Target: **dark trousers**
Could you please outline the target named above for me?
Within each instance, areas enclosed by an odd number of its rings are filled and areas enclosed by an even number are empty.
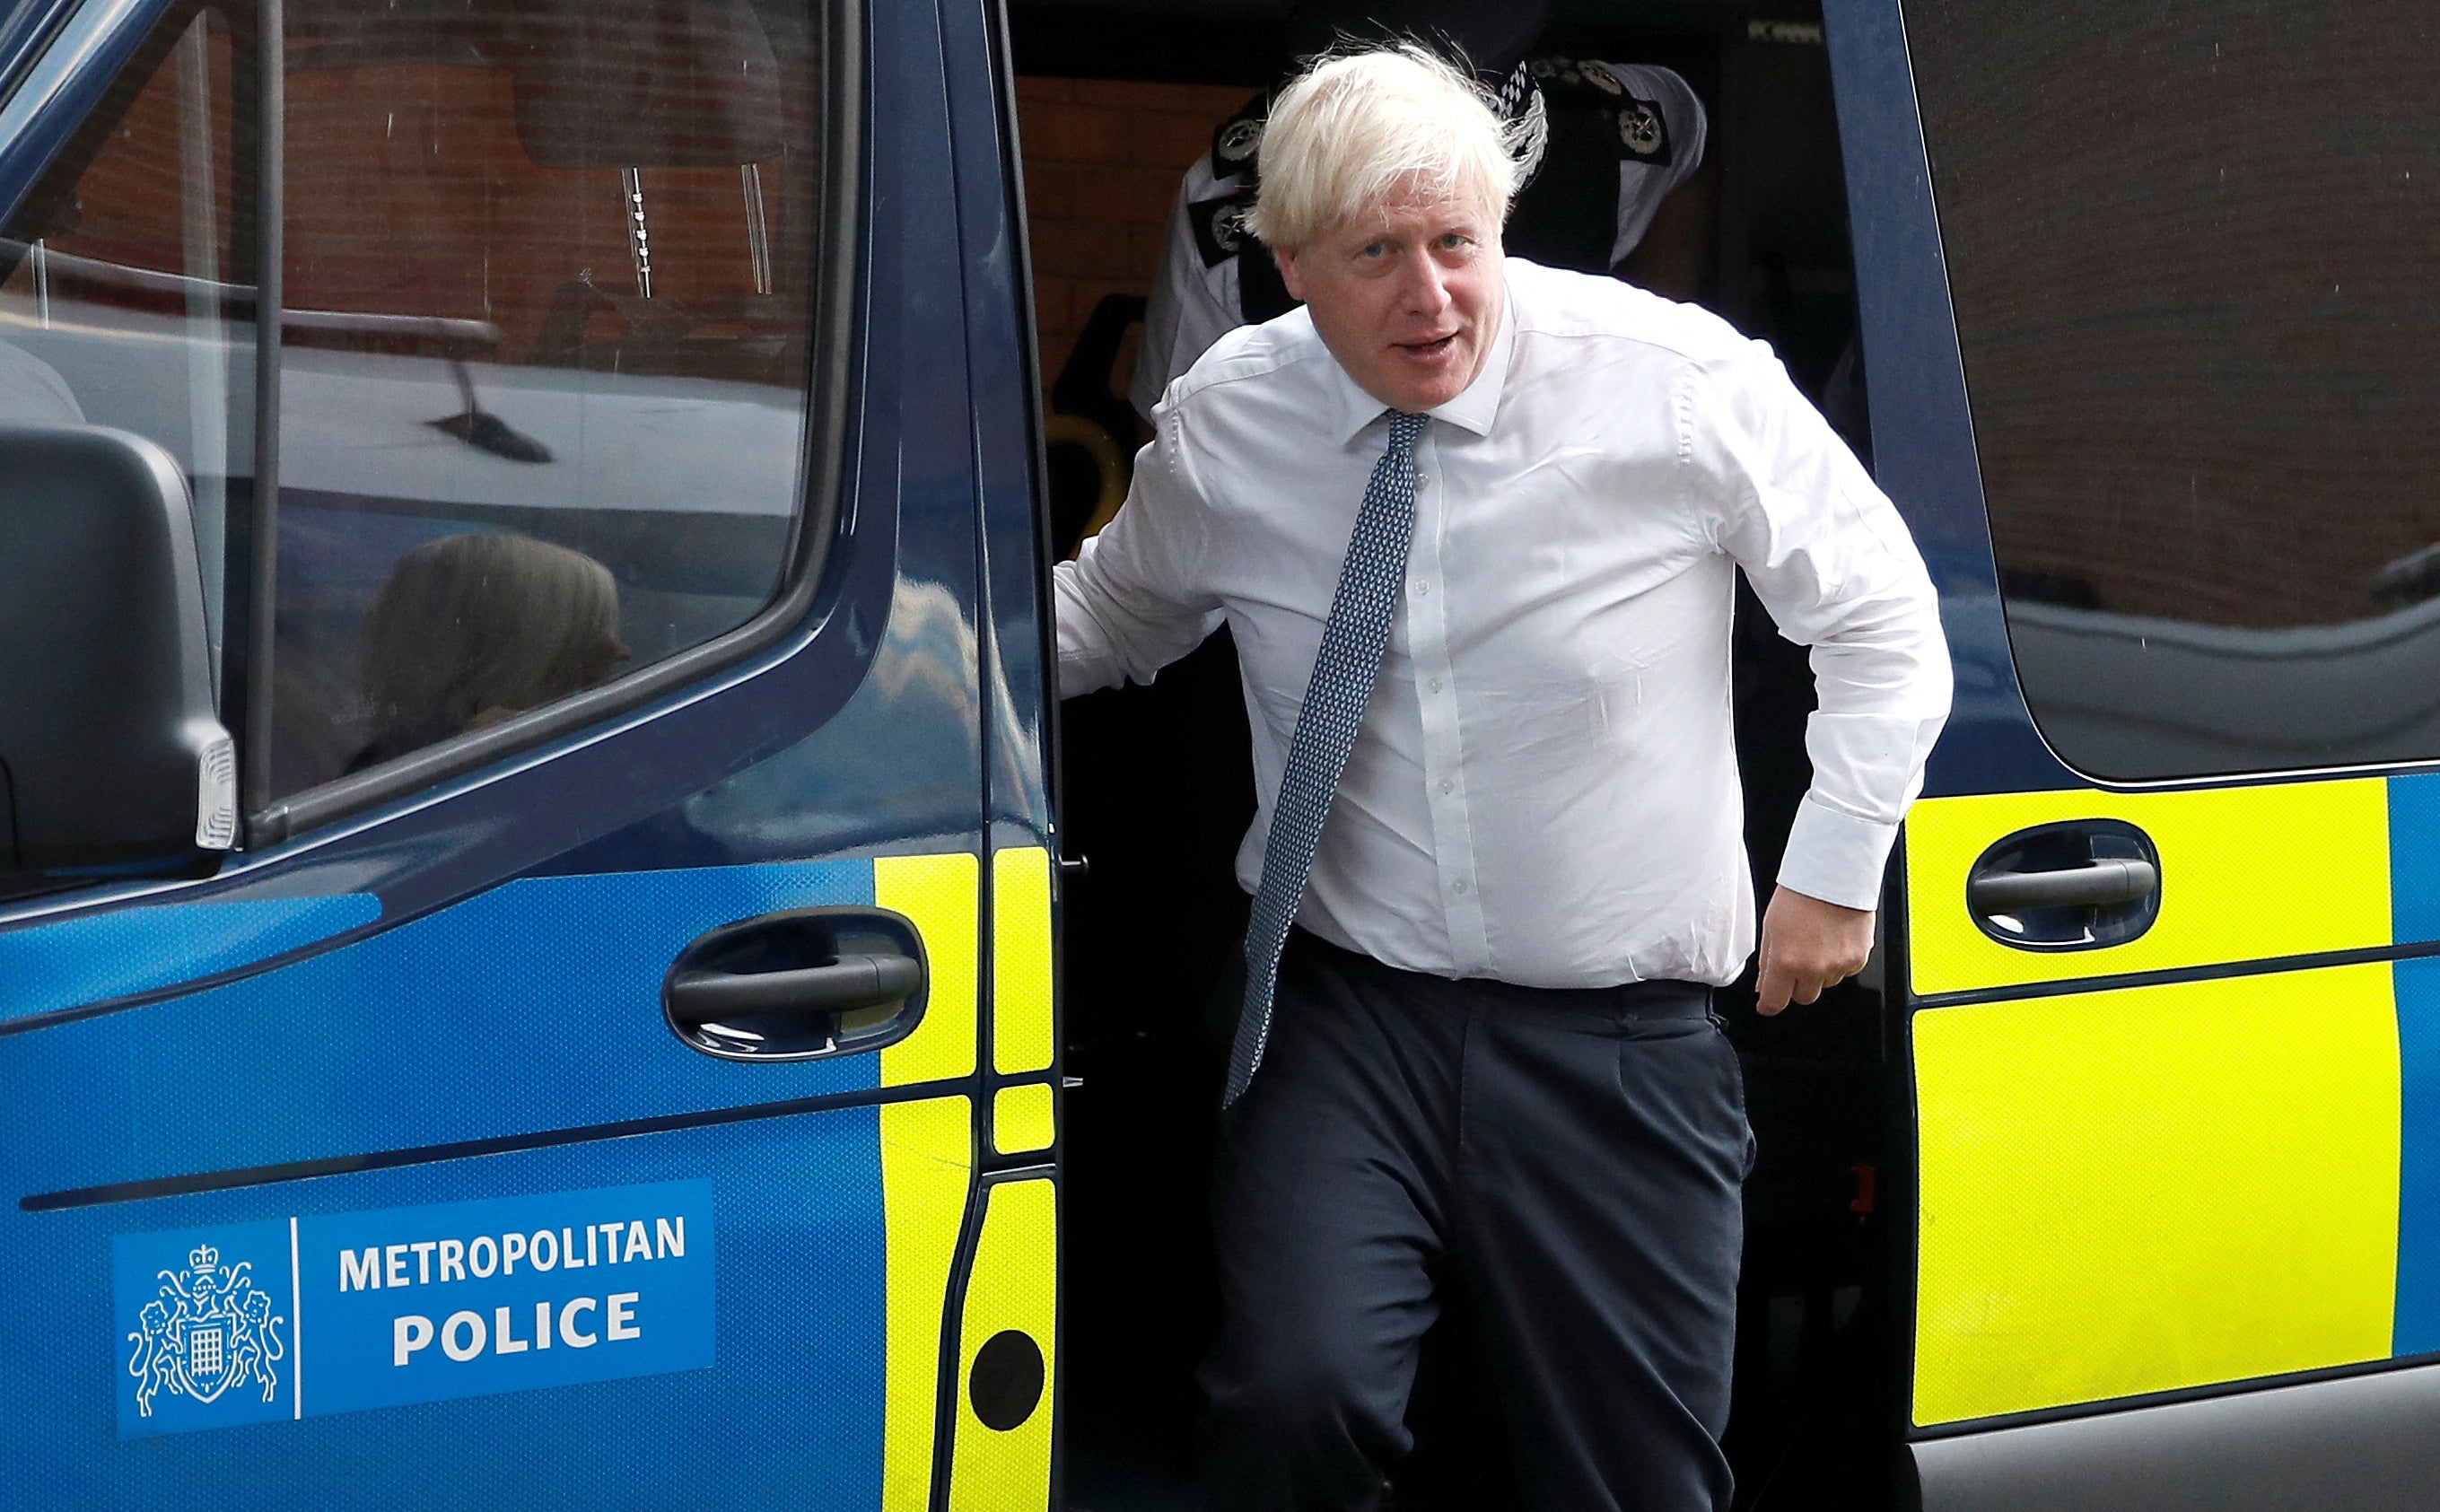
[[[1739,1068],[1698,983],[1657,982],[1606,990],[1551,991],[1403,973],[1298,933],[1282,965],[1273,1032],[1259,1075],[1224,1120],[1214,1215],[1224,1326],[1202,1377],[1211,1404],[1209,1453],[1222,1505],[1248,1512],[1375,1507],[1387,1469],[1411,1449],[1406,1417],[1421,1341],[1456,1289],[1521,1503],[1534,1512],[1725,1509],[1731,1481],[1717,1441],[1727,1420],[1742,1221],[1739,1188],[1752,1159]]]

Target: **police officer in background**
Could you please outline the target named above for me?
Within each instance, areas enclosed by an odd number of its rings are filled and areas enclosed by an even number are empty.
[[[1504,234],[1507,252],[1549,265],[1616,275],[1642,240],[1661,202],[1697,171],[1704,152],[1708,118],[1686,81],[1667,68],[1532,54],[1547,8],[1537,0],[1303,0],[1291,26],[1295,57],[1305,58],[1342,41],[1372,42],[1409,35],[1460,50],[1499,98],[1503,116],[1526,122],[1523,185]],[[1283,315],[1294,306],[1270,252],[1244,228],[1261,183],[1260,147],[1275,88],[1257,96],[1214,132],[1212,150],[1188,169],[1173,212],[1160,271],[1152,291],[1128,398],[1147,419],[1166,387],[1228,330]]]

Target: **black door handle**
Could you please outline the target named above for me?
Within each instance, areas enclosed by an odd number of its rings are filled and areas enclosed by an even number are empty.
[[[2126,943],[2148,929],[2160,911],[2162,871],[2156,847],[2141,830],[2123,820],[2096,819],[2048,824],[2012,834],[1990,846],[1969,870],[1965,888],[1966,909],[1984,934],[2006,945],[2031,950],[2072,950],[2097,948]]]
[[[2079,866],[2051,871],[2005,871],[1977,874],[1968,881],[1968,908],[1977,914],[2012,913],[2036,909],[2112,906],[2139,901],[2159,890],[2159,871],[2148,859],[2099,858]]]
[[[828,964],[787,970],[746,972],[697,969],[675,974],[667,985],[669,1015],[681,1023],[701,1024],[745,1016],[779,1013],[838,1014],[888,1005],[910,997],[923,982],[923,964],[905,953],[846,955]]]
[[[727,925],[699,938],[677,958],[664,982],[663,1009],[672,1030],[690,1047],[732,1059],[798,1059],[876,1050],[911,1033],[925,1005],[928,971],[920,938],[910,920],[884,909],[834,908],[787,910]]]

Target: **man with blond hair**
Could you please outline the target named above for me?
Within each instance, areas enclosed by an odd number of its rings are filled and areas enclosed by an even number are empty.
[[[1929,578],[1896,513],[1767,352],[1708,315],[1613,281],[1503,261],[1499,236],[1516,172],[1499,123],[1474,82],[1420,47],[1393,47],[1322,59],[1276,100],[1252,223],[1303,309],[1221,338],[1162,398],[1126,507],[1056,580],[1061,693],[1149,678],[1225,619],[1235,634],[1251,717],[1260,811],[1239,860],[1254,902],[1214,1211],[1225,1320],[1204,1377],[1224,1503],[1241,1508],[1371,1508],[1408,1441],[1403,1420],[1420,1342],[1449,1287],[1464,1293],[1523,1502],[1533,1508],[1721,1508],[1742,1182],[1752,1159],[1738,1067],[1710,1005],[1752,952],[1755,928],[1730,717],[1729,650],[1734,571],[1741,567],[1786,637],[1811,646],[1821,706],[1807,731],[1814,774],[1761,928],[1760,1007],[1774,1013],[1862,968],[1887,854],[1949,704],[1949,673]]]
[[[1517,140],[1517,182],[1505,241],[1537,261],[1591,272],[1621,273],[1669,198],[1694,177],[1703,161],[1710,122],[1697,95],[1681,76],[1653,64],[1552,56],[1535,48],[1548,8],[1544,0],[1295,0],[1288,26],[1300,55],[1362,38],[1422,36],[1475,70],[1477,79],[1495,93],[1504,126]],[[1227,331],[1284,314],[1295,306],[1266,248],[1246,228],[1245,218],[1258,200],[1263,171],[1262,136],[1272,97],[1266,88],[1214,131],[1211,149],[1187,169],[1173,206],[1160,267],[1154,278],[1127,395],[1147,419],[1172,382]]]

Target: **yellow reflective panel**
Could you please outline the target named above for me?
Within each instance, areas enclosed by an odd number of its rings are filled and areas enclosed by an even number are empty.
[[[873,861],[875,905],[902,913],[914,922],[923,940],[929,970],[928,997],[924,1017],[915,1034],[881,1052],[881,1081],[885,1087],[969,1076],[978,1069],[978,979],[979,963],[979,862],[972,854],[937,855],[878,857]]]
[[[973,1167],[971,1104],[961,1096],[885,1105],[878,1110],[887,1240],[883,1506],[888,1512],[920,1512],[929,1504],[937,1413],[942,1320]]]
[[[1053,1090],[1048,1084],[1034,1083],[999,1088],[994,1098],[993,1143],[997,1153],[1005,1155],[1049,1150],[1055,1139]]]
[[[1053,1060],[1050,897],[1050,858],[1047,850],[1038,847],[1001,850],[994,854],[994,1065],[1002,1076],[1047,1070]]]
[[[2391,1350],[2398,1215],[2401,1081],[2389,964],[2374,964],[1921,1011],[1912,1019],[1920,1134],[1921,1194],[1914,1420],[1926,1425],[2386,1358]]]
[[[2391,930],[2386,783],[2365,779],[2176,792],[2123,793],[2077,790],[1940,799],[1917,803],[1906,826],[1909,963],[1914,991],[1921,995],[2266,959],[2387,945]],[[2028,951],[1984,936],[1965,909],[1965,885],[1972,865],[1991,844],[2017,831],[2047,823],[2109,818],[2136,825],[2151,837],[2162,859],[2160,916],[2145,934],[2122,945],[2080,951]]]
[[[986,1190],[987,1208],[965,1298],[960,1351],[961,1373],[950,1499],[951,1512],[1045,1512],[1049,1505],[1057,1305],[1057,1226],[1055,1187],[1049,1179],[998,1183]],[[988,1347],[1000,1353],[990,1364],[996,1377],[984,1393],[999,1422],[986,1422],[977,1402],[976,1365]],[[1037,1396],[1008,1394],[1013,1374],[1022,1387],[1024,1370],[1038,1359]]]

